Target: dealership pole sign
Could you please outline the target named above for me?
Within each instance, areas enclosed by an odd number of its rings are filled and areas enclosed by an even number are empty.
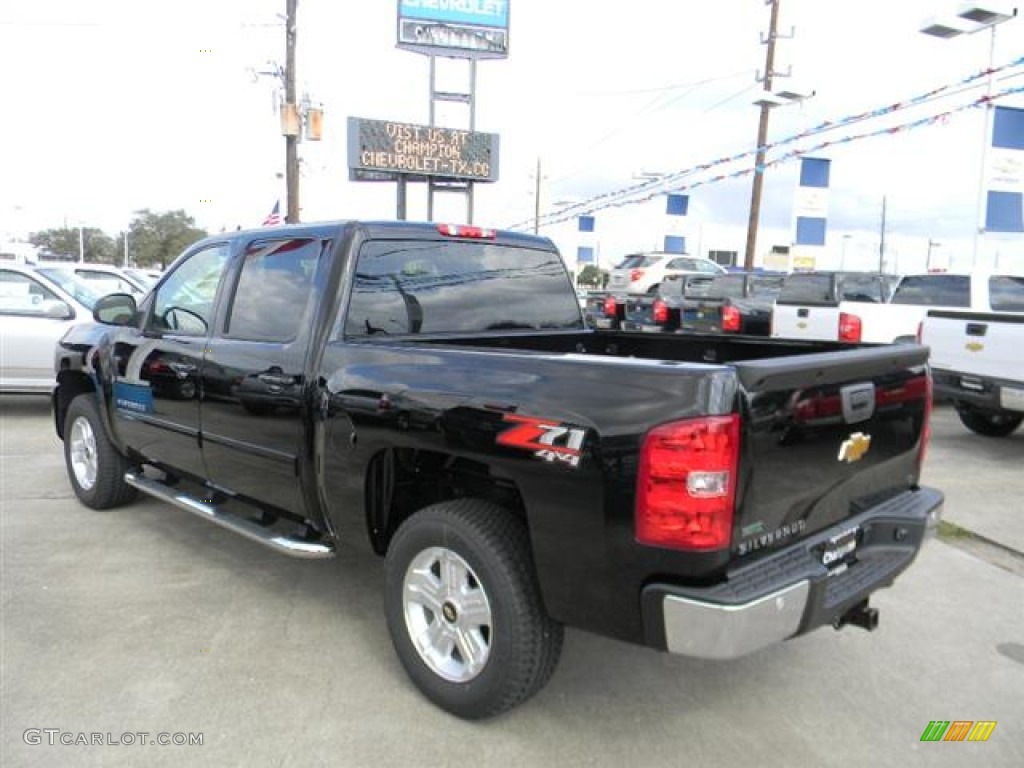
[[[398,0],[397,47],[428,55],[478,59],[491,58],[504,58],[508,57],[509,0]]]
[[[467,130],[419,125],[407,123],[348,117],[348,162],[351,178],[358,179],[392,178],[402,174],[412,178],[436,178],[483,182],[493,182],[498,180],[498,135]]]

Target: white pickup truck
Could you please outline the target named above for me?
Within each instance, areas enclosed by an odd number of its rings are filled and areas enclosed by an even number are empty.
[[[929,309],[993,312],[996,308],[990,303],[989,280],[1007,277],[988,271],[977,270],[970,273],[926,273],[904,275],[897,283],[890,296],[880,297],[874,281],[885,279],[875,274],[853,273],[807,273],[789,276],[773,312],[772,336],[781,338],[843,341],[857,343],[914,342],[921,323]]]
[[[837,272],[811,272],[788,274],[772,312],[770,335],[775,338],[807,340],[825,340],[858,343],[864,340],[862,316],[865,308],[875,306],[882,307],[888,300],[888,277],[875,273]]]
[[[921,325],[920,342],[930,347],[935,396],[951,399],[962,422],[969,429],[984,436],[1003,437],[1015,431],[1024,420],[1024,291],[1024,277],[997,275],[988,280],[989,300],[994,312],[972,312],[930,309]]]

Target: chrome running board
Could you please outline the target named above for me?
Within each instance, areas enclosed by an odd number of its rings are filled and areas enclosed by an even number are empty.
[[[309,541],[299,538],[285,536],[245,518],[223,510],[212,504],[201,501],[195,498],[135,472],[127,472],[124,477],[126,483],[149,495],[191,512],[200,517],[289,556],[308,559],[322,559],[334,557],[335,551],[333,543]]]

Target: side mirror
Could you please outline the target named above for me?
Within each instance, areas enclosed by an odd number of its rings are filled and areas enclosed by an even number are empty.
[[[74,317],[74,312],[70,306],[64,301],[57,299],[43,301],[42,311],[43,317],[59,320],[66,320]]]
[[[93,317],[96,322],[111,325],[127,325],[132,321],[137,309],[135,298],[128,294],[114,293],[100,298],[93,307]]]

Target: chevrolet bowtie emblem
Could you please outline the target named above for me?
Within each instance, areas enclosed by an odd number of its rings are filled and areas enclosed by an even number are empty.
[[[797,327],[801,329],[806,329],[807,327],[807,323],[802,321],[797,323]]]
[[[968,351],[975,352],[981,351],[984,347],[983,343],[975,342],[969,342],[965,344],[965,347]]]
[[[841,444],[837,460],[851,463],[860,460],[868,452],[871,442],[871,436],[858,432],[852,434]]]

